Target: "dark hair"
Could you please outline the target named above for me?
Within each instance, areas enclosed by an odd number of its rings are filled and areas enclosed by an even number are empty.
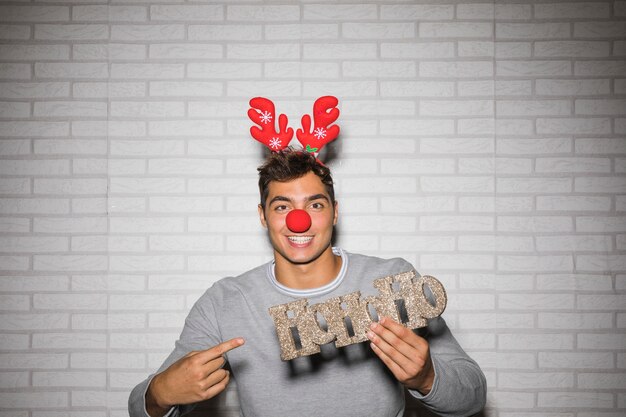
[[[271,181],[286,182],[301,177],[311,172],[318,176],[324,185],[333,205],[335,201],[333,181],[331,175],[330,169],[320,163],[312,153],[304,151],[294,150],[290,148],[286,148],[278,152],[272,152],[262,165],[257,168],[259,175],[260,205],[265,210],[265,205],[269,192],[269,185]]]

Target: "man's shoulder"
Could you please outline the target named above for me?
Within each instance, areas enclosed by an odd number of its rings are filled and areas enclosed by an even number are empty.
[[[347,252],[349,257],[349,265],[350,269],[370,272],[374,274],[392,275],[413,270],[415,269],[412,264],[403,258],[399,257],[384,258],[376,256]]]

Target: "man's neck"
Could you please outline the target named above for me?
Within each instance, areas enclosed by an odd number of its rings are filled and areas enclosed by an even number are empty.
[[[288,288],[297,289],[310,289],[322,287],[335,279],[339,273],[342,265],[342,261],[341,257],[334,254],[330,245],[318,258],[311,262],[304,264],[295,264],[288,261],[275,252],[275,276],[277,281]]]

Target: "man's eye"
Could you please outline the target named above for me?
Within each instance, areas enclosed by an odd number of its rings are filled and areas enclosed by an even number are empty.
[[[316,209],[320,209],[324,208],[324,207],[323,203],[317,202],[311,204],[311,208]]]
[[[285,205],[277,205],[279,206],[275,206],[274,210],[279,212],[287,210],[289,208]]]

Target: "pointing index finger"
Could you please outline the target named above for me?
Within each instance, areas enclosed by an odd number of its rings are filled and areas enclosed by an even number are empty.
[[[219,357],[220,357],[229,351],[234,349],[244,344],[245,342],[243,338],[234,338],[219,344],[202,352],[202,360],[206,363]]]

